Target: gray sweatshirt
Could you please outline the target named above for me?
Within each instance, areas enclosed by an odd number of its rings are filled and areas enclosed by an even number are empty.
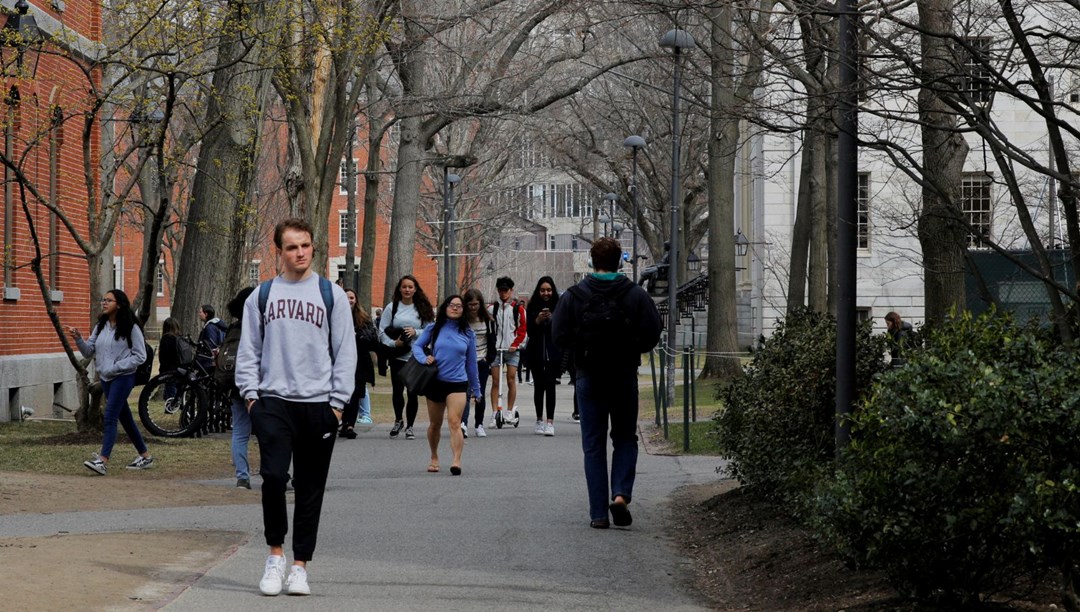
[[[95,367],[101,380],[110,381],[122,375],[134,373],[137,368],[146,358],[144,335],[138,325],[132,327],[130,348],[127,339],[116,338],[115,326],[107,322],[99,335],[98,326],[94,324],[94,330],[88,339],[78,338],[75,343],[84,357],[95,357]]]
[[[280,276],[273,280],[264,314],[259,313],[258,288],[245,302],[241,338],[237,354],[235,381],[244,399],[256,399],[261,396],[271,396],[297,402],[329,402],[332,407],[340,409],[347,403],[354,390],[357,357],[352,318],[347,296],[339,286],[333,286],[333,311],[328,322],[317,274],[311,273],[304,281],[289,281]],[[333,346],[333,362],[327,346]]]

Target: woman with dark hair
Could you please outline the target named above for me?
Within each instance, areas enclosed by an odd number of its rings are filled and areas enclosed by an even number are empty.
[[[490,372],[490,364],[495,354],[495,330],[494,321],[487,309],[481,292],[477,289],[470,289],[464,294],[465,310],[465,318],[476,337],[478,375],[480,387],[480,394],[475,397],[474,421],[475,425],[475,436],[480,437],[487,437],[482,423],[484,415],[486,387]],[[467,438],[467,424],[469,420],[471,403],[466,403],[462,419],[462,428]]]
[[[231,448],[232,458],[237,479],[236,488],[251,489],[248,450],[252,427],[251,418],[245,402],[236,385],[232,384],[229,391],[231,401],[232,423]],[[247,287],[240,290],[227,305],[227,310],[234,320],[228,327],[221,343],[221,349],[225,350],[234,339],[238,343],[241,333],[245,302],[253,291],[255,287]]]
[[[399,371],[409,359],[410,345],[425,326],[436,318],[430,301],[424,293],[415,277],[411,275],[404,275],[398,282],[394,291],[392,302],[385,306],[378,328],[380,342],[387,347],[392,356],[389,361],[392,386],[392,399],[395,415],[395,423],[390,432],[390,437],[397,437],[404,427],[406,440],[416,439],[412,429],[418,410],[418,396],[407,392]]]
[[[127,400],[135,384],[135,371],[146,359],[145,339],[141,329],[137,324],[128,296],[120,289],[113,289],[105,293],[101,301],[101,313],[90,337],[85,340],[77,328],[66,327],[82,354],[87,357],[94,357],[95,368],[99,377],[106,402],[104,414],[104,432],[101,452],[93,459],[84,462],[84,466],[101,476],[107,474],[107,465],[117,437],[117,427],[118,421],[140,455],[126,467],[130,469],[145,469],[153,467],[153,459],[135,422]]]
[[[533,376],[534,386],[534,405],[537,419],[534,433],[550,437],[555,435],[553,422],[556,399],[555,394],[556,380],[560,374],[561,352],[553,340],[551,318],[558,301],[558,293],[553,279],[548,275],[540,278],[527,305],[526,312],[528,342],[525,349]],[[546,406],[546,423],[544,419]]]
[[[375,384],[375,370],[370,353],[379,346],[377,331],[367,310],[359,305],[355,291],[351,289],[346,289],[353,318],[357,351],[357,366],[355,372],[355,390],[343,412],[339,436],[349,439],[354,439],[358,436],[355,431],[356,424],[371,425],[372,421],[370,414],[370,398],[367,391],[367,384]]]
[[[441,428],[445,413],[448,421],[453,459],[450,470],[452,475],[462,474],[461,459],[464,441],[460,425],[464,409],[470,393],[474,399],[480,394],[477,366],[476,338],[464,315],[464,299],[459,295],[452,295],[441,304],[434,325],[424,329],[412,347],[412,355],[418,362],[438,365],[438,373],[425,392],[429,416],[427,435],[431,454],[428,472],[439,472],[438,447],[441,435]]]

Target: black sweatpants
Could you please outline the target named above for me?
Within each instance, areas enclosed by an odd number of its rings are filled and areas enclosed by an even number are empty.
[[[294,560],[310,562],[315,548],[326,482],[339,423],[328,402],[314,403],[295,402],[273,397],[259,398],[251,410],[252,427],[260,446],[260,473],[262,477],[262,503],[266,544],[270,546],[282,546],[288,530],[286,487],[291,462],[295,469],[293,480],[295,495],[293,546]]]
[[[407,428],[413,427],[419,409],[418,396],[408,391],[400,374],[401,370],[407,362],[397,359],[391,359],[389,365],[391,374],[392,392],[392,402],[395,415],[395,421],[405,420]]]

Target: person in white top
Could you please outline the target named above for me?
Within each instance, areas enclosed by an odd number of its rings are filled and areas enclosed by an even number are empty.
[[[517,369],[520,363],[520,349],[526,338],[526,318],[524,306],[513,299],[514,281],[508,277],[499,277],[496,282],[498,300],[491,305],[490,313],[495,323],[495,355],[491,363],[491,403],[494,410],[493,419],[497,427],[501,427],[504,422],[516,426],[520,420],[515,408],[517,391]],[[506,370],[507,393],[506,412],[502,411],[499,401],[502,367]]]
[[[407,391],[399,372],[409,360],[412,341],[420,334],[424,327],[434,321],[435,315],[432,305],[415,277],[411,275],[405,275],[398,281],[392,300],[383,310],[378,326],[379,341],[390,349],[389,365],[392,387],[392,401],[395,414],[395,422],[390,432],[390,437],[397,437],[403,428],[406,440],[416,439],[413,429],[419,406],[417,395]]]

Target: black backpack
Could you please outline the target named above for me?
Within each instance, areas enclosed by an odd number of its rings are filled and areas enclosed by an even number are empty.
[[[135,385],[144,385],[148,383],[152,376],[152,370],[155,353],[153,348],[149,344],[144,342],[144,346],[146,354],[146,359],[135,369]]]
[[[236,357],[243,327],[237,322],[228,328],[215,356],[214,362],[215,368],[213,374],[215,383],[222,389],[231,390],[235,385],[235,379]]]
[[[634,340],[635,334],[631,321],[621,304],[625,295],[635,286],[631,282],[611,293],[590,292],[578,284],[567,290],[584,304],[576,329],[574,341],[574,363],[576,367],[589,371],[603,370],[640,360],[640,355],[636,353]]]

